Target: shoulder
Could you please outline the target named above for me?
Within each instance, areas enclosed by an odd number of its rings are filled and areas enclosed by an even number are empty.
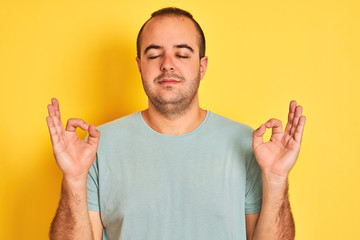
[[[211,112],[210,113],[209,120],[210,124],[209,124],[211,128],[216,129],[222,131],[231,135],[234,135],[246,137],[252,137],[253,129],[253,128],[246,124],[238,122],[218,114]]]
[[[138,116],[139,112],[135,112],[135,113],[130,114],[120,118],[114,120],[103,124],[98,126],[97,127],[98,130],[102,132],[110,132],[117,129],[127,126],[126,127],[136,124],[137,123],[135,123]]]
[[[246,124],[238,122],[228,118],[215,113],[209,112],[208,124],[206,129],[209,136],[210,137],[219,139],[219,141],[225,141],[241,148],[242,149],[251,149],[252,143],[253,128]]]
[[[140,112],[136,112],[131,114],[117,119],[98,126],[97,127],[101,134],[100,138],[100,142],[112,141],[117,139],[120,138],[124,139],[124,137],[130,136],[136,134],[136,130],[139,129],[140,120],[139,117]]]
[[[236,149],[239,154],[245,157],[245,159],[251,159],[252,153],[253,155],[252,148],[252,144],[253,128],[246,124],[242,123],[236,121],[220,115],[210,112],[209,118],[209,122],[207,130],[210,132],[212,139],[216,139],[217,142],[221,142],[226,146],[232,149]]]

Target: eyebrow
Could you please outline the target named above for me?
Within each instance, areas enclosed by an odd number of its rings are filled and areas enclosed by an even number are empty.
[[[151,49],[160,49],[164,48],[158,45],[150,44],[152,45],[150,45],[145,49],[144,54],[145,54]],[[189,50],[193,53],[194,52],[193,47],[192,49],[189,45],[185,44],[178,44],[180,45],[175,45],[174,48],[185,48]]]
[[[145,49],[144,54],[145,54],[151,49],[159,49],[163,48],[158,45],[154,45],[152,44],[150,45]]]
[[[192,49],[189,45],[185,44],[181,44],[179,45],[175,45],[175,48],[185,48],[189,50],[193,53],[194,52],[193,47]]]

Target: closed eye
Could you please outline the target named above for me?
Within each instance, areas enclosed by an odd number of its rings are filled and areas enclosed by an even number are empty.
[[[158,55],[154,56],[149,56],[148,59],[155,59],[159,57],[161,55]]]
[[[190,57],[187,56],[181,55],[176,55],[177,57],[186,59]]]

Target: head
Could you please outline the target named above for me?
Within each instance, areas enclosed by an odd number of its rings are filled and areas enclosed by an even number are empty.
[[[167,7],[169,8],[164,8],[154,12],[151,14],[151,18],[146,21],[141,28],[138,34],[136,43],[137,45],[137,56],[140,60],[141,56],[141,52],[140,45],[141,45],[142,33],[145,26],[151,19],[155,17],[168,16],[181,17],[185,17],[191,20],[194,24],[196,28],[198,34],[199,42],[199,57],[200,59],[204,57],[205,55],[206,44],[205,43],[205,37],[203,32],[200,26],[197,22],[193,17],[192,14],[187,11],[178,8],[172,7]]]
[[[198,88],[201,80],[204,76],[207,65],[207,58],[204,54],[205,50],[205,43],[202,32],[200,34],[198,25],[189,13],[179,9],[173,8],[167,8],[155,12],[149,20],[144,25],[140,31],[138,37],[138,57],[136,58],[139,71],[141,75],[144,88],[149,100],[149,108],[154,107],[161,113],[170,117],[175,117],[183,114],[193,106],[198,105]]]

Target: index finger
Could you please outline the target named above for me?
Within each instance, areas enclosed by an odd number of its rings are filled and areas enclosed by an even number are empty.
[[[294,135],[294,138],[296,142],[301,143],[302,138],[305,124],[306,120],[306,117],[305,116],[301,116],[299,119]]]
[[[296,105],[297,107],[297,102],[294,100],[293,99],[290,103],[289,107],[288,120],[287,124],[285,128],[285,132],[289,132],[290,131],[292,126],[295,113]]]
[[[280,120],[273,118],[269,120],[268,121],[266,124],[267,129],[268,128],[272,128],[272,134],[275,134],[282,133],[282,122]]]
[[[64,127],[61,121],[59,108],[59,104],[56,98],[52,98],[54,99],[51,99],[52,104],[50,104],[47,106],[49,115],[51,117],[55,127],[57,131],[58,132],[62,132],[64,129]]]
[[[51,101],[55,111],[55,115],[59,117],[60,119],[60,114],[59,103],[57,99],[56,98],[52,98]]]

